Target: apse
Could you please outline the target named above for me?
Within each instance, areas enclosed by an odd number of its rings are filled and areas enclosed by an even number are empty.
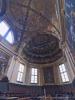
[[[66,97],[68,97],[67,100],[72,98],[70,97],[75,98],[75,70],[75,66],[73,57],[75,53],[70,54],[72,53],[70,52],[74,52],[75,44],[74,26],[75,15],[74,11],[75,7],[74,8],[75,3],[74,0],[0,0],[0,99],[2,100],[1,98],[7,99],[28,100],[56,100],[61,99],[66,100]]]

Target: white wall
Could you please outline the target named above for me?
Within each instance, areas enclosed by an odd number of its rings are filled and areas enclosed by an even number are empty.
[[[11,62],[9,68],[7,72],[7,75],[10,82],[15,83],[19,83],[17,81],[17,77],[19,69],[19,66],[21,62],[19,61],[17,61],[19,60],[14,58],[16,57],[12,57]],[[25,65],[24,68],[23,79],[22,77],[23,81],[22,83],[24,84],[25,82],[26,70],[26,65],[24,64]]]

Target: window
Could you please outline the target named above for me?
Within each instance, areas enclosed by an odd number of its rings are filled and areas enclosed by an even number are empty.
[[[55,6],[56,12],[56,16],[58,20],[59,14],[59,4],[58,0],[57,1]]]
[[[11,44],[15,43],[14,42],[14,38],[13,33],[8,25],[5,21],[1,21],[0,24],[0,35],[6,39],[4,40],[6,40]]]
[[[3,36],[4,36],[9,29],[9,26],[3,21],[1,22],[0,23],[0,35]]]
[[[61,75],[62,82],[68,82],[69,80],[66,69],[64,64],[63,64],[59,66],[59,68]]]
[[[32,68],[31,71],[31,83],[37,83],[37,72],[38,70],[36,68]]]
[[[6,40],[10,43],[12,44],[14,41],[14,39],[12,31],[10,31],[6,37]]]
[[[17,80],[18,82],[22,82],[23,80],[22,81],[23,77],[24,69],[24,65],[22,64],[20,64],[18,73]]]

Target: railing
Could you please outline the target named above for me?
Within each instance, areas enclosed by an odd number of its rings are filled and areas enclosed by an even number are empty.
[[[52,85],[48,86],[50,85],[44,86],[29,86],[21,85],[10,83],[5,83],[1,82],[0,85],[0,96],[13,97],[18,97],[23,99],[24,100],[24,99],[27,100],[37,100],[37,99],[40,100],[75,100],[75,96],[74,98],[75,92],[75,87],[70,86],[72,85],[68,85],[64,86],[66,85],[61,86],[57,85]],[[35,98],[36,96],[36,99]]]
[[[28,97],[24,98],[20,98],[17,100],[75,100],[75,97],[40,97],[34,98],[36,97],[30,98],[31,97]]]
[[[75,100],[75,97],[74,96],[71,96],[71,97],[67,95],[66,96],[56,96],[56,97],[53,97],[49,95],[49,96],[25,97],[25,96],[18,97],[16,96],[17,94],[14,94],[14,93],[4,93],[0,95],[0,98],[17,98],[12,100]],[[2,99],[0,99],[0,100],[2,100]],[[19,94],[18,94],[19,95]],[[22,94],[21,95],[22,95]]]

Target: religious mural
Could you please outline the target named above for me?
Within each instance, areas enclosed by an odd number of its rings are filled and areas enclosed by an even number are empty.
[[[65,13],[66,25],[67,29],[66,27],[66,32],[67,34],[66,33],[67,41],[67,42],[73,55],[73,56],[75,60],[75,0],[65,0]]]
[[[46,84],[53,84],[54,82],[54,77],[53,66],[51,67],[43,68],[44,75],[44,79]]]

